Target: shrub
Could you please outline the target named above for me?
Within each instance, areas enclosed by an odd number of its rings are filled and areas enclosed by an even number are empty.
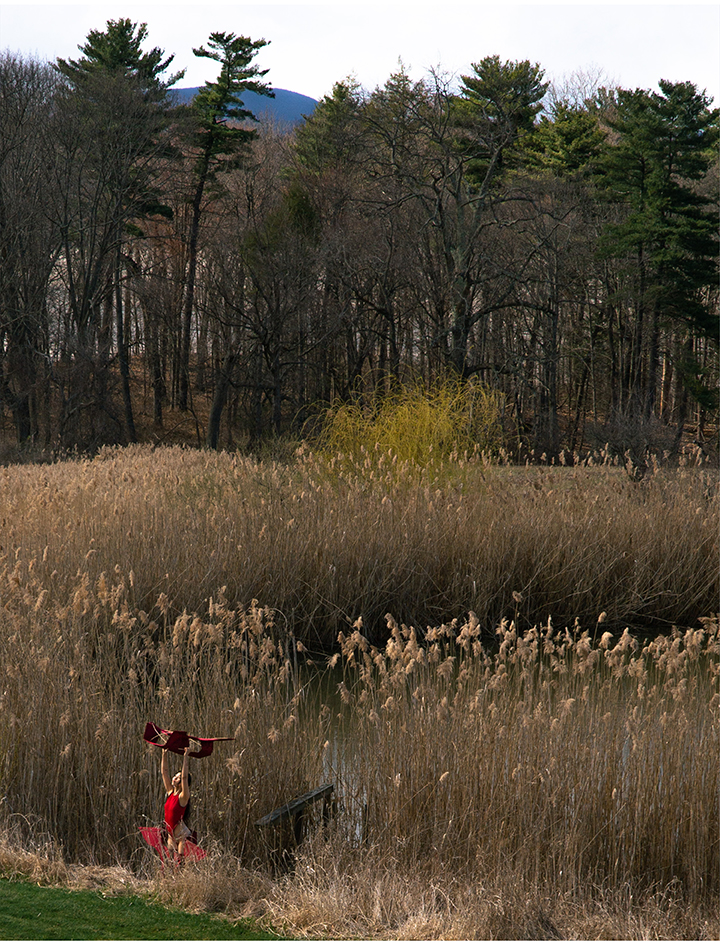
[[[495,454],[502,448],[504,440],[502,421],[504,403],[501,394],[478,383],[451,379],[427,389],[417,386],[406,387],[378,398],[370,406],[361,402],[339,403],[329,410],[320,434],[320,449],[328,456],[343,454],[357,459],[362,453],[367,455],[392,453],[400,461],[424,468],[434,461],[448,458],[455,454]]]

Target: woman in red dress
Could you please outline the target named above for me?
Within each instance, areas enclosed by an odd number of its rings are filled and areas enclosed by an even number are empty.
[[[189,812],[191,778],[188,773],[189,754],[190,746],[185,749],[181,771],[171,778],[168,766],[167,750],[162,750],[161,772],[167,796],[164,808],[165,823],[168,835],[168,845],[182,857],[186,841],[192,834],[185,821]]]

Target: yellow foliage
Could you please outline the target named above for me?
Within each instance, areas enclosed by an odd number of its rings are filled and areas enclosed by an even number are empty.
[[[466,454],[495,453],[503,446],[502,418],[504,403],[502,395],[478,383],[449,379],[428,389],[416,385],[379,397],[371,406],[360,402],[338,403],[328,411],[320,437],[320,449],[329,456],[340,454],[357,459],[364,455],[371,461],[374,454],[390,454],[399,461],[425,468],[432,462]]]

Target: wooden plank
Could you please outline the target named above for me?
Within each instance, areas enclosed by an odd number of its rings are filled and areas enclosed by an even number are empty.
[[[333,792],[334,788],[333,784],[325,784],[294,799],[269,813],[255,823],[257,827],[261,827],[273,824],[295,815],[300,812],[309,805],[329,795]]]

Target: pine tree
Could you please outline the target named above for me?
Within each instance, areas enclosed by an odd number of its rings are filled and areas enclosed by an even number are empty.
[[[99,341],[96,400],[99,414],[110,413],[106,399],[106,362],[111,334],[107,314],[101,317],[99,312],[114,309],[127,438],[134,442],[136,436],[130,394],[128,352],[122,300],[123,248],[129,236],[139,234],[133,221],[141,217],[168,213],[154,190],[158,156],[165,146],[167,90],[184,75],[183,71],[162,79],[173,58],[158,48],[143,53],[142,46],[147,37],[147,26],[124,19],[108,21],[105,31],[91,30],[80,50],[84,56],[75,60],[57,59],[55,69],[65,80],[58,98],[57,123],[62,180],[59,189],[68,188],[61,228],[65,237],[64,255],[67,268],[70,303],[78,333],[78,350],[90,358],[94,342]]]
[[[57,59],[56,68],[76,89],[90,78],[101,73],[120,73],[137,81],[148,96],[162,101],[168,89],[183,77],[184,70],[164,80],[160,77],[169,67],[175,56],[164,58],[164,51],[157,47],[145,53],[141,48],[147,37],[147,24],[133,24],[129,18],[109,20],[104,31],[91,30],[85,43],[78,47],[85,56],[76,60]]]
[[[326,95],[318,104],[310,117],[296,129],[294,151],[302,168],[314,174],[319,174],[329,168],[341,167],[356,159],[360,129],[359,117],[362,104],[360,88],[356,82],[348,80],[334,84],[331,95]]]
[[[229,169],[243,157],[249,144],[257,136],[257,130],[246,123],[257,119],[242,103],[242,93],[248,91],[274,98],[271,88],[261,80],[269,70],[261,70],[253,61],[260,49],[269,44],[265,39],[255,40],[230,33],[216,32],[210,35],[207,47],[193,49],[195,56],[212,59],[220,64],[220,73],[215,81],[205,83],[189,107],[196,157],[188,250],[188,265],[183,305],[181,335],[179,408],[186,410],[189,404],[189,376],[190,342],[198,253],[198,244],[204,194],[208,183],[215,178],[220,168]],[[212,445],[216,440],[220,414],[225,397],[213,407],[216,418],[209,426],[208,438]]]
[[[473,75],[462,76],[462,85],[455,116],[460,132],[460,139],[469,156],[473,158],[470,173],[476,189],[481,193],[487,192],[501,172],[513,165],[517,145],[534,131],[536,118],[542,108],[542,101],[549,84],[542,81],[544,72],[539,65],[527,61],[501,62],[498,56],[490,56],[472,65]]]
[[[561,101],[554,104],[549,113],[542,116],[534,133],[526,138],[522,163],[529,168],[547,171],[559,177],[566,177],[579,172],[588,172],[597,158],[604,138],[596,114],[586,108]]]
[[[654,409],[658,373],[660,328],[663,323],[679,323],[716,341],[719,333],[717,316],[708,305],[705,290],[717,284],[718,216],[694,185],[707,174],[718,139],[718,109],[710,109],[710,100],[691,83],[659,82],[660,92],[618,90],[608,122],[610,133],[600,169],[601,179],[611,199],[621,205],[624,218],[618,223],[605,225],[601,249],[606,258],[633,260],[635,317],[629,386],[629,409],[649,417]]]

